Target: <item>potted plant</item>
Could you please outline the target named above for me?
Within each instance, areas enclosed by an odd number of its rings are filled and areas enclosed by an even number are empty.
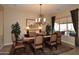
[[[51,27],[48,23],[46,26],[46,35],[49,35],[51,30]]]
[[[18,22],[15,23],[17,24],[12,24],[11,29],[12,29],[11,33],[14,33],[16,38],[16,42],[17,41],[21,32],[20,27]]]

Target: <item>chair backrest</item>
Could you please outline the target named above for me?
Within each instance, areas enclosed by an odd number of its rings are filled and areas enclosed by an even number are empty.
[[[38,45],[43,43],[43,36],[42,35],[38,35],[38,37],[37,35],[34,41],[35,42],[33,43]]]
[[[57,32],[57,37],[61,37],[61,33],[59,32]]]
[[[17,42],[16,43],[16,38],[14,33],[12,33],[11,36],[12,38],[13,46],[16,46]]]
[[[45,35],[45,32],[43,31],[40,33],[43,35]]]
[[[13,43],[14,41],[15,43],[16,39],[15,34],[13,32],[11,35]]]
[[[32,37],[36,36],[36,32],[29,32],[29,36]]]
[[[57,39],[57,35],[56,34],[52,34],[50,40],[50,42],[56,41]]]

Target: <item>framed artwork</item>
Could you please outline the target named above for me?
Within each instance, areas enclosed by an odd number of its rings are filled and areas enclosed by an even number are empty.
[[[26,28],[28,25],[30,29],[28,30],[33,31],[39,30],[38,29],[39,23],[38,25],[35,21],[35,19],[26,19]]]

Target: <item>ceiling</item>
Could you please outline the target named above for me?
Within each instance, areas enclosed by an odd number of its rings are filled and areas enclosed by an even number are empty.
[[[79,8],[79,4],[43,4],[42,7],[42,12],[45,16],[45,14],[50,15],[51,15],[61,12],[74,9],[77,8]],[[5,7],[14,8],[20,10],[27,11],[25,12],[35,13],[39,14],[40,8],[39,4],[6,4],[8,5],[5,4],[1,6]]]

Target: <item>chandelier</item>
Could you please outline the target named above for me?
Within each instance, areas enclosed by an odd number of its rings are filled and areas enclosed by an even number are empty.
[[[42,4],[40,4],[40,11],[39,18],[34,20],[36,21],[35,22],[39,24],[45,24],[46,23],[46,19],[42,13]]]

